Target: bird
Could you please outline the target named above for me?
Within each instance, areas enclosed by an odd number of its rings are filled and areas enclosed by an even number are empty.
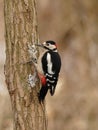
[[[48,40],[41,44],[37,44],[37,46],[39,46],[45,49],[46,50],[44,54],[42,56],[41,61],[43,73],[43,75],[39,75],[40,79],[41,79],[42,85],[40,90],[38,96],[40,102],[43,102],[47,94],[48,90],[50,91],[51,96],[53,96],[54,95],[56,86],[58,81],[60,69],[61,69],[61,58],[59,54],[57,49],[57,45],[56,42],[52,41],[53,40]]]

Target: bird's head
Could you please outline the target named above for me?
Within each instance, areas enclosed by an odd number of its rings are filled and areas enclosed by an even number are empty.
[[[43,48],[47,50],[53,51],[57,51],[57,46],[55,42],[50,40],[48,41],[47,41],[41,44],[37,44],[35,45]]]
[[[48,50],[54,51],[57,50],[57,46],[55,42],[53,41],[47,41],[43,43],[42,44],[43,48],[47,49]]]

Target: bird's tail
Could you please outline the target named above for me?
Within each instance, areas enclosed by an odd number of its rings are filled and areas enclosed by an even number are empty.
[[[39,77],[41,81],[42,85],[42,86],[39,93],[38,94],[39,101],[40,103],[43,102],[48,91],[48,85],[47,87],[46,77],[44,75],[40,74],[39,73]]]
[[[39,102],[43,102],[48,91],[48,89],[47,84],[46,86],[42,86],[39,93],[38,98],[39,98]]]

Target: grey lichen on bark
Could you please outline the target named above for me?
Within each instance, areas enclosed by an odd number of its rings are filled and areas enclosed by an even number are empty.
[[[40,88],[40,84],[36,68],[33,63],[30,63],[32,64],[25,62],[30,60],[30,57],[28,51],[28,43],[32,43],[33,44],[38,43],[37,19],[36,16],[37,16],[36,11],[36,0],[5,0],[4,3],[4,7],[5,25],[5,29],[6,49],[6,54],[5,73],[6,81],[9,93],[11,98],[11,102],[13,111],[14,123],[14,130],[46,130],[47,128],[46,124],[45,105],[43,104],[39,104],[38,97],[38,93]],[[28,85],[28,78],[29,74],[33,74],[36,73],[36,77],[37,81],[35,85],[33,88]],[[37,49],[36,47],[37,51],[38,53],[38,47]],[[37,56],[38,58],[38,54],[37,52]]]

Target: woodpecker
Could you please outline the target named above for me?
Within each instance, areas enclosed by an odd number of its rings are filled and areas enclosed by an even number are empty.
[[[51,96],[53,96],[55,92],[55,90],[57,83],[59,75],[59,74],[61,67],[61,59],[59,54],[58,53],[57,48],[57,44],[53,41],[50,40],[38,45],[39,46],[45,49],[46,51],[43,55],[41,60],[42,66],[42,68],[44,76],[39,76],[41,77],[42,85],[42,86],[39,93],[39,99],[40,103],[42,101],[44,101],[46,95],[49,89],[50,91]]]

